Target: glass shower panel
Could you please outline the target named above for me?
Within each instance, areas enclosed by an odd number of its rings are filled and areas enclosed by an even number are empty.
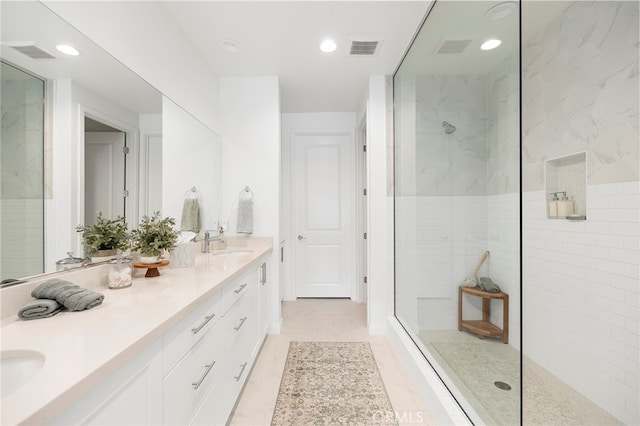
[[[394,77],[395,139],[395,286],[396,316],[473,422],[488,424],[518,424],[520,417],[520,338],[519,333],[520,267],[520,214],[519,31],[518,2],[440,1],[435,4]],[[459,288],[471,275],[486,251],[490,253],[478,271],[478,277],[490,278],[506,294],[492,300],[464,293],[460,310]],[[459,329],[459,315],[466,321],[475,321],[490,332],[506,330],[498,339]],[[502,43],[493,50],[482,50],[481,45],[489,39],[498,39]]]
[[[0,166],[1,170],[0,193],[0,216],[2,232],[0,239],[0,257],[2,261],[0,279],[24,277],[44,272],[44,102],[44,81],[3,62],[1,62],[1,127]]]

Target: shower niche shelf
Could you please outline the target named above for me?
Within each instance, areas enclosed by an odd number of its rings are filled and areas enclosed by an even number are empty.
[[[573,154],[545,161],[545,174],[546,206],[547,218],[552,219],[586,220],[586,183],[587,179],[586,168],[586,151]]]

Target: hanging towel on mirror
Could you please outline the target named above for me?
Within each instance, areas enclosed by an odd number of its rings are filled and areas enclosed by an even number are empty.
[[[197,198],[186,198],[184,201],[181,222],[181,231],[192,231],[198,233],[200,229],[200,224],[199,203]]]
[[[253,194],[247,186],[240,194],[238,204],[236,232],[244,234],[253,234]]]

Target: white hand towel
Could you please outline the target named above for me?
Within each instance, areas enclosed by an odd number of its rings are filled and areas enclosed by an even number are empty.
[[[252,199],[244,199],[240,198],[238,202],[238,210],[236,230],[237,233],[252,234],[253,232],[253,203]]]

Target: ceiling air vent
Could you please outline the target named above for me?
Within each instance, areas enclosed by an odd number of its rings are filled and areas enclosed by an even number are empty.
[[[376,54],[380,44],[380,40],[369,40],[365,41],[361,40],[353,40],[352,38],[349,48],[349,55],[360,56],[371,56]]]
[[[457,54],[462,53],[471,42],[471,39],[444,39],[436,50],[436,55]]]
[[[8,46],[29,57],[33,59],[39,60],[48,59],[57,59],[56,57],[45,50],[37,46],[31,42],[20,42],[16,43],[4,43]]]

